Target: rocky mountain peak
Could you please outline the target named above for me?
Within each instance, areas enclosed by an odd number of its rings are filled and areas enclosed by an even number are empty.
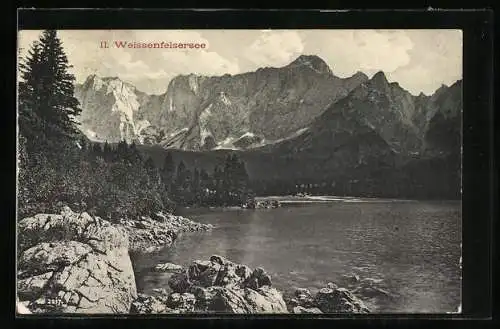
[[[317,72],[317,73],[328,74],[332,74],[332,72],[327,63],[322,59],[318,56],[314,55],[301,55],[295,59],[295,60],[288,65],[291,67],[304,66],[309,68]]]
[[[383,71],[378,71],[372,78],[370,81],[371,81],[372,85],[381,87],[384,86],[384,87],[389,85],[389,83]]]
[[[351,78],[354,78],[362,80],[369,80],[369,77],[364,73],[360,71],[358,71],[353,75],[352,74]]]

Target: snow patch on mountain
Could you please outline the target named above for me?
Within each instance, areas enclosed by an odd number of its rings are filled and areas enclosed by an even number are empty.
[[[212,114],[211,109],[213,106],[213,104],[209,104],[201,113],[199,117],[199,120],[201,125],[205,125],[207,121],[207,120]]]
[[[205,142],[206,137],[212,136],[212,134],[209,130],[204,127],[200,127],[200,145],[204,146]]]
[[[99,77],[95,76],[94,77],[92,87],[96,91],[101,89],[104,85],[104,82]]]
[[[139,133],[146,128],[152,125],[151,124],[148,120],[139,120],[135,125],[137,134],[138,133]]]
[[[169,137],[173,137],[183,133],[184,132],[188,131],[190,129],[186,127],[181,129],[180,129],[169,134]]]
[[[229,106],[230,104],[231,106],[231,102],[227,97],[225,93],[226,92],[220,92],[219,95],[219,100],[224,104]]]
[[[247,132],[245,133],[238,138],[240,139],[246,137],[254,137],[255,135],[255,134],[251,132]]]
[[[301,135],[310,129],[306,127],[307,128],[302,128],[296,131],[287,137],[274,140],[269,140],[263,139],[260,144],[255,146],[255,147],[259,147],[268,145],[275,144],[294,138],[295,138]]]
[[[235,140],[235,138],[233,137],[227,137],[227,138],[220,142],[214,149],[216,150],[227,149],[236,150],[239,148],[234,147],[233,143]]]
[[[188,79],[188,83],[190,88],[193,92],[196,96],[198,92],[198,81],[197,76],[193,75],[189,75]]]
[[[212,136],[212,134],[207,127],[207,124],[212,114],[211,109],[213,105],[209,104],[201,113],[199,117],[200,137],[200,145],[204,145],[205,141],[205,137]]]

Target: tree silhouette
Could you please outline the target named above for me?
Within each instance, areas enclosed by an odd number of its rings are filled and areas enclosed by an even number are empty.
[[[161,173],[163,181],[165,184],[165,188],[167,191],[171,191],[174,180],[175,170],[175,163],[171,152],[167,152],[164,159],[162,168],[161,169]]]
[[[74,96],[74,76],[67,71],[71,68],[69,64],[61,43],[55,30],[45,30],[38,41],[33,43],[26,59],[19,64],[20,71],[19,98],[21,122],[31,122],[32,128],[34,121],[41,125],[37,127],[49,138],[56,139],[62,136],[74,136],[77,132],[77,123],[74,119],[81,111],[78,100]]]

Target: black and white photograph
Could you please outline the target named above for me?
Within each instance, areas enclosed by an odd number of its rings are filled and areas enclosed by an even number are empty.
[[[18,314],[84,315],[99,314],[176,314],[180,317],[199,314],[460,314],[462,310],[462,92],[463,38],[461,29],[289,29],[39,30],[19,29],[17,36],[17,148],[16,309]]]

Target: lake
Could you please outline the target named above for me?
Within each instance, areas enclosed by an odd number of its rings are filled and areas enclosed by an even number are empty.
[[[345,201],[294,203],[275,209],[243,210],[211,209],[188,209],[182,215],[203,223],[210,223],[216,226],[211,232],[183,233],[172,247],[148,255],[132,255],[138,290],[150,294],[154,288],[167,288],[168,274],[152,272],[152,267],[158,263],[169,262],[187,266],[195,259],[207,259],[215,253],[238,263],[242,263],[252,267],[263,267],[272,277],[273,285],[283,292],[298,287],[310,288],[312,292],[325,286],[327,282],[340,282],[343,275],[357,274],[361,279],[372,279],[392,296],[382,301],[378,300],[369,304],[375,312],[435,313],[456,312],[461,300],[461,272],[459,264],[461,253],[461,203],[457,201],[437,202],[350,199]]]

